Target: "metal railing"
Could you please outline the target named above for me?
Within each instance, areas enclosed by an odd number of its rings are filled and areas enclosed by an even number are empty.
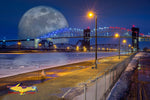
[[[72,88],[67,91],[62,97],[61,99],[64,100],[106,100],[106,98],[114,85],[119,78],[122,73],[125,69],[128,64],[131,60],[134,55],[133,55],[128,58],[124,60],[124,61],[117,64],[106,69],[98,74],[97,75],[94,80],[90,80],[90,82],[83,83],[79,86],[81,87]]]

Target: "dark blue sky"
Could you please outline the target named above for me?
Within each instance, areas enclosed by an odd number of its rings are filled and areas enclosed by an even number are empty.
[[[131,28],[133,24],[140,28],[140,32],[146,34],[150,31],[149,27],[150,19],[150,0],[2,0],[0,3],[0,38],[1,40],[4,36],[7,39],[16,39],[17,37],[18,28],[18,24],[23,14],[28,10],[33,7],[41,5],[49,6],[54,8],[62,12],[68,21],[70,27],[82,28],[86,28],[87,26],[94,27],[94,20],[90,20],[85,17],[88,10],[92,9],[96,11],[98,15],[98,26],[116,26],[120,27]]]

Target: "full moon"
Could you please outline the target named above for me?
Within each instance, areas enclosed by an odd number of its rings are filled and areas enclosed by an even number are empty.
[[[43,6],[40,6],[32,8],[25,13],[22,17],[19,23],[18,30],[19,28],[19,35],[18,33],[19,39],[36,38],[47,33],[50,33],[51,32],[59,29],[68,27],[68,23],[65,17],[58,11],[50,7]]]

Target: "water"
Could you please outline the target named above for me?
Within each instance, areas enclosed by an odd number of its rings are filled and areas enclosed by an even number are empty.
[[[4,77],[14,75],[21,73],[23,73],[38,70],[46,68],[50,68],[59,66],[68,64],[80,62],[94,59],[95,57],[95,53],[93,52],[88,53],[83,52],[75,53],[67,52],[63,52],[59,53],[57,52],[55,53],[39,53],[21,54],[0,54],[0,77]],[[102,53],[98,53],[98,58],[103,57],[111,56],[119,54],[116,52],[100,52]]]

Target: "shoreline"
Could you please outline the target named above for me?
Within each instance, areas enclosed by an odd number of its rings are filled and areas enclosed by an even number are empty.
[[[37,64],[36,66],[36,63],[33,65],[24,66],[23,64],[23,66],[21,65],[16,68],[11,67],[11,66],[7,69],[0,69],[0,78],[8,77],[20,74],[31,72],[42,70],[48,69],[50,68],[54,68],[62,66],[64,66],[72,64],[80,63],[91,60],[94,60],[94,57],[89,58],[85,59],[82,59],[82,57],[79,57],[79,60],[70,60],[72,61],[67,60],[67,61],[62,63],[62,62],[54,64],[47,65]],[[104,58],[105,57],[109,57],[109,55],[103,56],[100,55],[103,55],[104,54],[100,52],[99,55],[100,57],[98,59]],[[112,53],[111,55],[110,53],[110,56],[114,56],[118,55],[116,53]],[[74,54],[77,55],[78,58],[78,53],[76,53]],[[67,57],[66,55],[61,55],[64,57],[66,56]],[[70,57],[68,56],[69,57],[65,59],[67,59]],[[90,56],[90,55],[91,54],[87,55]],[[60,59],[59,56],[58,58]],[[82,56],[81,54],[80,56]],[[53,62],[53,59],[52,60]]]

